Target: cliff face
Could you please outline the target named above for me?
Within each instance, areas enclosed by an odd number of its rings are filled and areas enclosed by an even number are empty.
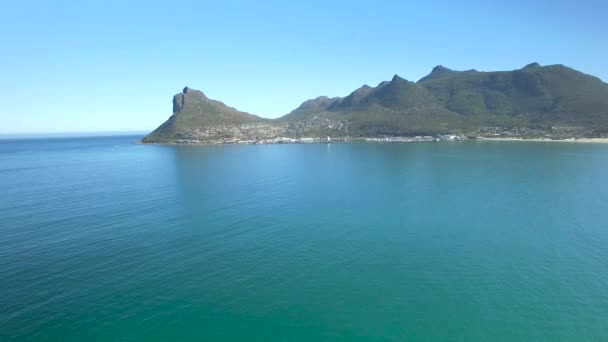
[[[173,99],[173,113],[177,113],[182,111],[186,104],[190,104],[196,102],[198,99],[198,102],[203,101],[208,99],[201,90],[195,90],[188,87],[185,87],[181,93],[175,95]]]
[[[196,135],[199,131],[215,127],[233,127],[240,132],[242,126],[255,123],[264,126],[268,132],[264,136],[280,134],[299,136],[363,136],[453,133],[470,133],[486,127],[529,128],[545,130],[555,126],[571,127],[588,132],[608,132],[608,85],[597,78],[561,65],[541,66],[537,63],[532,63],[520,69],[511,71],[481,72],[474,70],[456,71],[440,66],[435,67],[430,74],[416,82],[408,81],[396,75],[390,80],[373,87],[365,85],[343,98],[330,98],[322,96],[305,102],[292,112],[276,120],[270,120],[236,110],[220,102],[207,98],[204,93],[187,87],[173,98],[173,114],[167,121],[145,138],[143,142],[172,142],[187,133]]]

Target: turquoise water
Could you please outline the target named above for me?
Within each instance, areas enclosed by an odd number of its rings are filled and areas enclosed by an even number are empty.
[[[141,137],[119,137],[0,141],[0,340],[123,341],[137,340],[276,341],[385,340],[389,341],[608,340],[608,145],[594,144],[491,142],[396,144],[271,145],[265,146],[142,146],[131,143]]]

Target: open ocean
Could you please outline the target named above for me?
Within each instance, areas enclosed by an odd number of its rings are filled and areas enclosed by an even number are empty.
[[[187,341],[536,341],[608,341],[608,144],[532,142],[474,142],[454,143],[168,146],[134,144],[142,136],[0,140],[0,341]]]

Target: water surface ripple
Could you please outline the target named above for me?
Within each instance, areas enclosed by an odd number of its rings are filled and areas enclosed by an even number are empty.
[[[144,146],[131,143],[141,137],[118,137],[18,140],[0,140],[0,340],[79,341],[179,340],[274,341],[363,340],[485,341],[492,340],[608,340],[608,145],[595,144],[482,142],[411,144],[362,144],[233,146]]]

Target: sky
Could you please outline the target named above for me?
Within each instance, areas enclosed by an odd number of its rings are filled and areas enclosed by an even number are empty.
[[[123,131],[145,131],[154,129],[171,115],[173,95],[186,86],[202,90],[208,96],[244,111],[270,118],[286,114],[308,99],[320,96],[345,96],[364,84],[375,85],[397,74],[413,82],[429,73],[434,66],[441,65],[457,70],[475,69],[485,71],[518,69],[529,63],[563,64],[608,81],[608,2],[604,1],[364,1],[187,1],[94,1],[2,1],[0,15],[0,134]]]

